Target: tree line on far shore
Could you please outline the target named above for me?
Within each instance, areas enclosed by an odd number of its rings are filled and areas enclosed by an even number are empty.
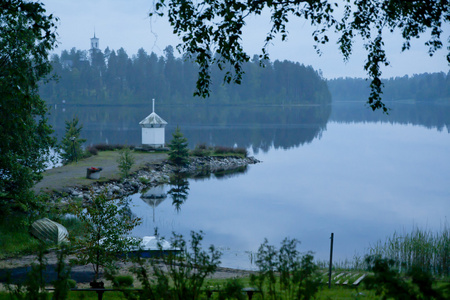
[[[326,104],[331,102],[331,98],[326,82],[319,73],[311,67],[288,61],[264,62],[265,67],[260,67],[260,59],[255,54],[254,59],[244,65],[245,74],[241,85],[231,84],[223,84],[223,75],[228,69],[222,71],[217,67],[212,68],[211,76],[213,84],[210,98],[206,99],[193,96],[198,69],[197,65],[184,58],[178,58],[174,56],[174,50],[172,46],[167,46],[164,51],[164,56],[158,56],[153,52],[149,54],[143,49],[139,49],[136,55],[129,56],[123,48],[116,51],[106,48],[104,52],[97,49],[84,51],[73,48],[69,50],[63,50],[60,55],[54,54],[51,59],[53,70],[58,80],[40,84],[40,96],[49,103],[61,103],[64,99],[67,104],[118,104],[122,105],[131,104],[148,103],[149,99],[155,98],[165,104],[233,104]]]
[[[446,75],[444,72],[436,73],[429,73],[417,74],[410,76],[397,77],[383,80],[384,86],[382,97],[384,101],[392,101],[411,100],[431,103],[440,102],[445,102],[450,103],[450,70]],[[370,91],[370,82],[362,78],[336,78],[327,82],[333,101],[366,101]]]

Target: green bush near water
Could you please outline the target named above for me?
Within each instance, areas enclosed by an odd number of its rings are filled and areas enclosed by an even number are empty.
[[[398,270],[403,273],[411,272],[414,268],[418,268],[425,272],[429,272],[435,276],[439,276],[450,277],[450,228],[445,224],[443,228],[439,232],[434,232],[418,228],[414,228],[411,233],[406,233],[400,234],[396,232],[391,236],[387,237],[385,241],[379,241],[369,248],[369,255],[374,255],[395,261],[395,265]]]
[[[208,146],[205,144],[198,144],[194,149],[190,151],[190,155],[195,156],[201,157],[210,156],[235,156],[242,157],[244,158],[248,156],[248,151],[244,148],[235,147],[215,146]]]

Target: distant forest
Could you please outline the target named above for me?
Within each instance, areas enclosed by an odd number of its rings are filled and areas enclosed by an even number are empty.
[[[40,96],[49,103],[60,103],[64,100],[67,104],[124,105],[149,103],[152,98],[156,98],[159,104],[209,104],[213,105],[244,104],[327,104],[331,103],[331,97],[325,80],[312,67],[288,61],[265,62],[266,67],[262,68],[257,56],[244,66],[245,74],[241,85],[229,84],[223,84],[223,72],[216,67],[211,74],[213,84],[210,99],[193,97],[198,68],[195,64],[187,60],[175,57],[173,47],[169,46],[163,51],[165,55],[159,57],[154,53],[148,54],[141,48],[136,55],[130,57],[122,47],[117,52],[108,48],[103,52],[95,49],[84,51],[73,48],[69,51],[65,50],[59,55],[55,54],[51,58],[56,79],[42,84],[40,88]]]
[[[383,101],[396,101],[405,100],[425,102],[445,102],[450,103],[450,70],[447,74],[443,73],[426,73],[417,75],[391,78],[383,80],[385,85],[382,97]],[[359,78],[340,78],[327,81],[332,97],[333,101],[367,101],[370,92],[369,81]]]

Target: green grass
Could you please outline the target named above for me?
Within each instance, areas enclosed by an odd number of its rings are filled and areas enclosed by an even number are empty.
[[[28,230],[28,224],[27,220],[23,217],[10,217],[5,219],[0,222],[0,259],[21,255],[28,254],[35,252],[39,249],[39,241],[31,236]]]
[[[37,251],[39,247],[39,243],[35,238],[31,237],[27,230],[23,230],[11,231],[6,229],[2,226],[0,229],[0,259],[22,255],[29,254]]]
[[[369,255],[379,255],[384,258],[393,259],[398,262],[397,266],[401,272],[409,272],[414,266],[431,273],[436,276],[441,276],[450,277],[450,229],[446,223],[440,231],[435,232],[418,228],[414,228],[410,233],[404,232],[402,235],[396,232],[391,236],[387,237],[384,241],[379,241],[369,248]]]
[[[319,291],[314,299],[324,300],[331,299],[380,299],[375,296],[374,292],[363,289],[354,289],[342,287],[333,287],[330,289],[324,286]],[[86,291],[80,292],[70,291],[68,299],[98,299],[96,292],[88,292]],[[122,292],[112,291],[103,293],[103,300],[114,299],[126,299]],[[0,292],[0,300],[6,299],[11,300],[10,295],[6,292]],[[263,299],[259,293],[254,293],[252,300],[258,300]],[[211,299],[218,299],[218,293],[214,292]],[[202,293],[201,299],[207,299],[206,294]],[[217,282],[221,281],[224,285],[226,280],[216,280]],[[244,284],[244,286],[248,286]]]
[[[30,225],[33,220],[28,220],[23,217],[16,216],[3,220],[0,224],[0,259],[36,253],[41,245],[38,239],[32,236],[29,231]],[[70,234],[74,236],[82,235],[84,228],[79,220],[72,218],[60,218],[60,215],[53,215],[51,212],[45,216],[65,226]]]
[[[206,144],[198,144],[194,149],[190,151],[190,155],[193,156],[203,157],[207,156],[218,157],[229,157],[231,156],[236,157],[245,158],[249,155],[248,154],[247,150],[244,148],[240,148],[220,146],[206,146]]]

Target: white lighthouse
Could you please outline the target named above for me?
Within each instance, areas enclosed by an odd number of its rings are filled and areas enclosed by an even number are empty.
[[[155,113],[155,99],[152,99],[153,103],[152,108],[152,113],[144,119],[139,123],[142,129],[142,144],[144,147],[159,148],[163,148],[165,143],[165,127],[168,123]]]

